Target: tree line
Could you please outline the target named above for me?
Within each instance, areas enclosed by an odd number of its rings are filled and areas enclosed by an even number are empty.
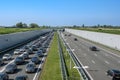
[[[35,23],[30,23],[28,26],[27,24],[22,22],[19,22],[14,25],[12,26],[0,26],[1,27],[8,28],[12,28],[10,27],[15,28],[41,28],[39,27],[44,28],[50,28],[50,26],[44,26],[46,25],[40,26],[39,25]]]

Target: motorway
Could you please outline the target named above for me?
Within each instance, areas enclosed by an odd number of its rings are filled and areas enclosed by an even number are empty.
[[[46,57],[47,53],[48,50],[50,45],[49,45],[46,52],[45,54],[44,52],[44,56],[39,58],[40,60],[39,64],[36,64],[36,72],[34,73],[27,73],[25,72],[25,68],[27,63],[30,62],[31,58],[35,55],[33,54],[29,54],[29,59],[25,59],[25,63],[21,65],[18,65],[17,68],[18,68],[16,72],[12,74],[9,74],[9,80],[14,80],[16,76],[21,75],[27,75],[29,79],[30,80],[38,80],[39,75],[41,71],[44,61]],[[35,45],[33,44],[40,41],[38,40],[45,36],[47,37],[45,38],[43,43],[41,44],[43,44],[48,41],[50,43],[51,38],[52,40],[53,33],[50,32],[48,35],[48,33],[45,35],[39,37],[38,39],[31,42],[27,44],[26,45]],[[14,50],[10,50],[12,51],[6,52],[12,55],[12,60],[6,61],[4,61],[5,64],[1,66],[0,67],[0,72],[5,72],[5,68],[8,64],[12,63],[17,56],[18,56],[20,55],[15,55],[13,54]],[[22,46],[16,49],[19,49],[23,48],[25,46],[24,44],[24,46]],[[0,55],[0,57],[1,59],[3,55]],[[34,53],[36,52],[35,50]]]
[[[68,36],[70,33],[64,32],[64,40],[66,41],[73,51],[74,53],[82,64],[84,65],[82,66],[87,66],[87,68],[86,69],[90,76],[91,76],[92,80],[112,80],[112,78],[108,76],[107,77],[106,71],[109,69],[120,69],[120,54],[117,53],[119,52],[114,52],[114,51],[112,52],[108,49],[104,49],[104,48],[94,43],[84,39],[76,36],[72,34],[71,36]],[[92,51],[88,48],[92,46],[96,46],[99,50],[100,51]],[[78,40],[79,41],[74,41],[74,38],[77,38]],[[65,35],[66,33],[67,35],[66,37]]]

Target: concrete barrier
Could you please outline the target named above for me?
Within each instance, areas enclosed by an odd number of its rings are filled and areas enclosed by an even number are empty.
[[[115,49],[120,50],[120,41],[119,41],[120,39],[120,35],[111,34],[105,33],[96,32],[86,31],[81,30],[67,29],[68,28],[64,29],[68,32],[76,35],[84,38],[98,43],[108,46]]]

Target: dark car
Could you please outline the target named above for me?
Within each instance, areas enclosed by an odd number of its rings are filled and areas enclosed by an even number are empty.
[[[19,75],[17,76],[16,76],[15,80],[29,80],[27,75]]]
[[[9,80],[9,77],[7,73],[4,73],[0,72],[0,80]]]
[[[4,62],[0,57],[0,67],[3,63],[4,65]]]
[[[24,62],[24,58],[20,56],[19,56],[15,58],[14,63],[19,64],[23,64]]]
[[[38,50],[37,46],[34,45],[30,48],[34,51],[37,51]]]
[[[120,80],[120,70],[112,69],[107,71],[107,75],[113,77],[113,80]]]
[[[74,41],[78,41],[78,39],[76,38],[74,38]]]
[[[30,48],[26,50],[27,53],[32,54],[33,54],[33,50]]]
[[[67,36],[67,34],[64,35]]]
[[[39,57],[35,56],[31,58],[31,61],[36,64],[38,64],[40,60],[39,61]]]
[[[5,72],[10,73],[14,73],[17,69],[17,65],[14,63],[9,64],[6,68],[5,71]]]
[[[29,62],[26,66],[26,72],[35,72],[36,68],[36,67],[35,63],[31,62]]]
[[[25,52],[19,56],[23,57],[24,59],[28,59],[29,58],[29,54],[26,52]]]
[[[93,46],[92,45],[89,49],[92,51],[98,51],[97,47]]]
[[[44,56],[43,55],[43,54],[42,50],[40,50],[35,53],[36,54],[40,57]]]
[[[41,49],[44,54],[46,52],[46,48],[40,48],[40,51]]]

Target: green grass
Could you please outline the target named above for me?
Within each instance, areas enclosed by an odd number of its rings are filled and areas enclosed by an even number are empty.
[[[80,80],[80,76],[77,70],[78,69],[73,68],[75,65],[70,57],[70,56],[67,50],[66,49],[66,48],[61,40],[62,50],[63,48],[63,53],[65,61],[66,66],[67,68],[69,80]]]
[[[117,29],[111,28],[74,28],[72,29],[83,30],[89,31],[98,32],[106,33],[115,34],[119,34],[120,36],[120,29],[118,27]]]
[[[0,34],[6,34],[19,32],[23,32],[33,30],[38,30],[42,28],[0,28]]]
[[[58,46],[57,33],[55,33],[54,38],[53,40],[50,48],[48,54],[46,61],[44,65],[44,67],[42,71],[42,73],[39,78],[39,80],[62,80],[61,72],[60,65],[60,58],[59,57]]]

